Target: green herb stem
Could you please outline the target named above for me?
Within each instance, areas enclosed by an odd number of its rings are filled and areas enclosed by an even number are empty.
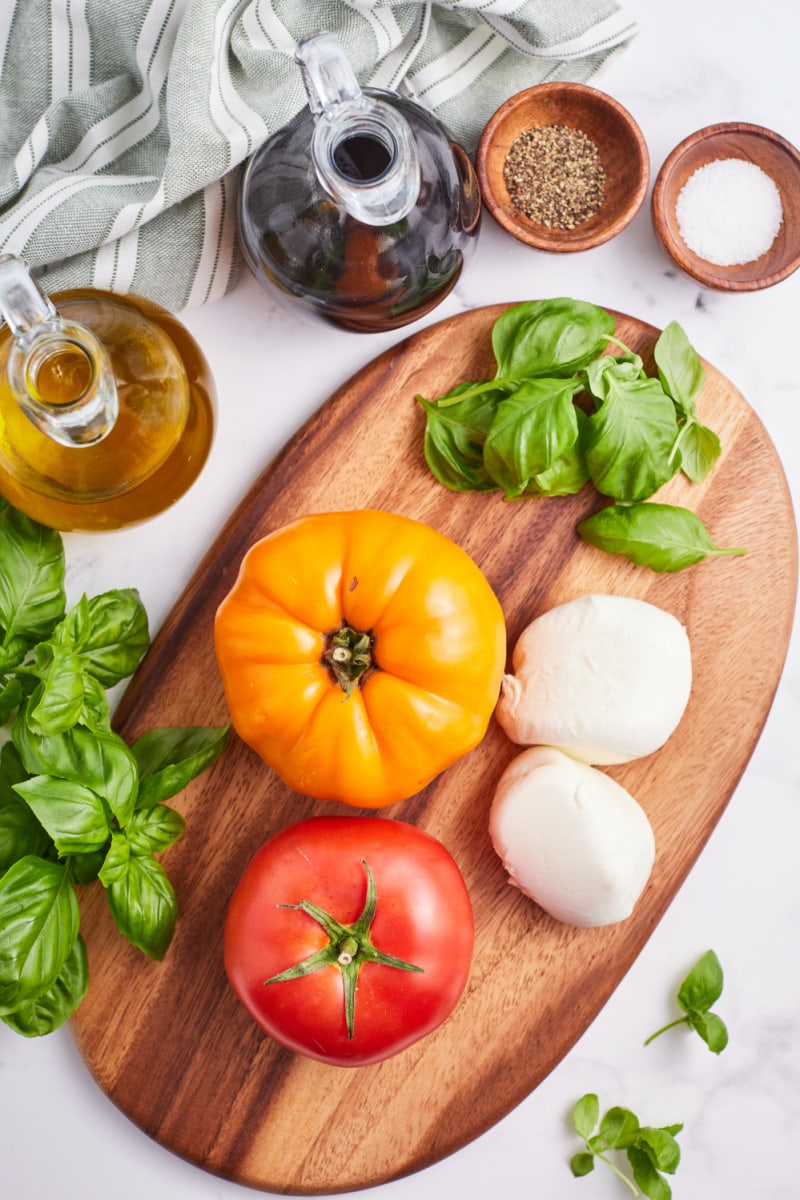
[[[634,1196],[638,1197],[640,1193],[634,1182],[609,1159],[601,1152],[595,1152],[595,1156],[609,1167],[626,1185],[630,1189]]]
[[[497,378],[477,384],[459,391],[454,395],[448,395],[440,398],[434,402],[437,408],[443,409],[458,404],[487,392],[504,390],[510,391],[519,386],[520,380],[507,377],[505,378]]]
[[[688,1024],[688,1016],[683,1016],[672,1021],[663,1026],[652,1034],[645,1040],[644,1045],[648,1045],[656,1038],[665,1032],[673,1028],[682,1024]]]

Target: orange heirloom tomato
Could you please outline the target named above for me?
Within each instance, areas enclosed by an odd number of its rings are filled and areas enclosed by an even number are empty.
[[[235,731],[294,789],[316,798],[374,809],[411,796],[482,739],[497,700],[506,654],[505,623],[500,605],[483,573],[464,550],[426,524],[374,509],[304,516],[255,543],[244,557],[237,581],[216,612],[215,649]]]

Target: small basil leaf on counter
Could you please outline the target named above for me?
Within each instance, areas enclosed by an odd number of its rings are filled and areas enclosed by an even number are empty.
[[[177,914],[177,900],[171,884],[162,866],[152,857],[131,854],[124,875],[108,885],[107,892],[111,913],[119,931],[135,946],[150,957],[157,960],[163,959],[173,936]]]
[[[581,1177],[591,1173],[594,1169],[594,1155],[587,1152],[582,1152],[574,1155],[570,1161],[570,1166],[572,1173],[575,1177]]]
[[[575,1103],[572,1114],[575,1130],[582,1138],[587,1139],[591,1136],[598,1122],[600,1114],[599,1100],[597,1095],[593,1093],[587,1093]]]
[[[649,1200],[671,1200],[672,1192],[670,1185],[660,1174],[645,1149],[638,1146],[631,1146],[627,1152],[628,1158],[633,1170],[634,1181]]]
[[[713,1053],[720,1053],[728,1044],[728,1032],[723,1020],[709,1010],[721,995],[724,981],[721,965],[713,950],[708,950],[693,967],[682,983],[677,995],[677,1001],[685,1015],[669,1022],[647,1038],[645,1046],[666,1031],[680,1025],[687,1025],[696,1031]]]
[[[525,302],[509,309],[495,321],[492,332],[492,345],[497,365],[496,379],[520,379],[535,376],[570,376],[601,353],[614,331],[615,320],[609,313],[590,303],[566,298],[556,298],[552,300]]]
[[[615,1105],[606,1112],[599,1126],[599,1136],[605,1146],[622,1149],[630,1145],[637,1134],[639,1127],[638,1117],[629,1109]]]
[[[28,806],[52,840],[60,856],[72,854],[85,854],[102,848],[110,837],[111,829],[108,813],[99,795],[81,783],[39,775],[15,785],[15,790]]]
[[[165,728],[150,730],[135,741],[131,747],[131,752],[138,766],[139,785],[136,809],[146,809],[177,794],[193,779],[218,759],[227,744],[230,725],[220,727],[206,727],[200,726]]]
[[[85,996],[89,981],[88,961],[84,941],[79,934],[58,976],[48,989],[34,999],[22,1004],[12,1012],[3,1016],[2,1020],[18,1034],[28,1037],[36,1037],[45,1035],[59,1028],[75,1011]]]
[[[577,1102],[573,1109],[573,1120],[576,1132],[584,1142],[585,1150],[573,1156],[569,1163],[572,1174],[577,1177],[589,1174],[593,1169],[596,1158],[609,1167],[634,1195],[638,1194],[635,1184],[652,1200],[669,1200],[672,1191],[660,1172],[674,1174],[680,1160],[680,1149],[674,1137],[683,1127],[681,1123],[659,1128],[640,1125],[638,1117],[629,1109],[617,1106],[609,1109],[601,1119],[598,1099],[594,1093],[588,1093]],[[607,1151],[624,1151],[632,1168],[635,1182],[617,1167]],[[598,1133],[593,1132],[599,1121]]]
[[[15,862],[0,879],[0,925],[3,929],[3,938],[0,944],[0,1014],[10,1013],[50,988],[62,971],[79,933],[79,911],[76,893],[67,868],[63,865],[30,855]]]
[[[630,505],[614,505],[601,509],[578,525],[580,538],[605,551],[625,556],[634,564],[648,566],[658,572],[675,572],[711,556],[747,554],[745,548],[722,548],[715,546],[699,517],[688,509],[653,502]]]

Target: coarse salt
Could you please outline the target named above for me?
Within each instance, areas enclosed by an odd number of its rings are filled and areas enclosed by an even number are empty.
[[[749,161],[731,158],[714,160],[697,169],[689,178],[679,194],[676,206],[676,215],[682,238],[692,251],[710,264],[729,266],[748,263],[762,256],[772,245],[782,224],[783,213],[779,190],[773,180],[760,167]]]

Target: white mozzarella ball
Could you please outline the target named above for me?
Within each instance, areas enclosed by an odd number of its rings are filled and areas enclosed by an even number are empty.
[[[691,648],[685,628],[674,615],[638,598],[588,593],[550,609],[531,622],[518,639],[512,657],[513,674],[504,676],[495,715],[510,740],[523,745],[552,745],[585,762],[597,765],[620,763],[650,754],[662,746],[675,730],[688,703],[692,681]]]
[[[533,747],[521,753],[510,764],[498,781],[490,816],[490,836],[511,882],[557,920],[578,926],[599,926],[617,923],[630,915],[650,876],[655,856],[654,834],[645,812],[629,792],[604,773],[549,747]]]

